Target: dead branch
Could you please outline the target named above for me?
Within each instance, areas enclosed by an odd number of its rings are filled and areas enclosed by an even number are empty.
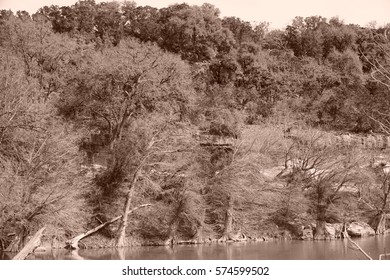
[[[90,230],[71,239],[66,241],[66,247],[73,250],[74,249],[78,249],[78,242],[82,239],[90,235],[111,224],[117,221],[121,218],[122,218],[122,215],[120,215]],[[143,204],[134,208],[127,213],[128,215],[141,208],[146,207],[153,206],[150,204]]]
[[[45,227],[43,227],[35,233],[35,234],[31,239],[23,248],[13,259],[14,260],[23,260],[30,254],[38,247],[41,245],[41,239],[42,235],[45,230]]]
[[[346,226],[344,229],[344,235],[347,239],[350,242],[361,252],[365,255],[366,258],[367,256],[367,259],[372,260],[371,256],[370,256],[357,244],[350,238],[346,230]]]

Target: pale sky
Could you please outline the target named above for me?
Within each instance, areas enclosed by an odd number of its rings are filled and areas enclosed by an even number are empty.
[[[135,0],[137,4],[142,6],[147,5],[159,8],[168,6],[170,4],[185,2],[189,4],[200,5],[205,2],[212,4],[219,8],[222,16],[235,16],[247,21],[254,22],[266,21],[271,23],[271,28],[284,28],[296,16],[310,16],[319,15],[328,18],[337,16],[346,23],[352,23],[364,26],[373,21],[376,21],[379,27],[390,22],[390,0],[285,0],[182,0]],[[31,13],[36,12],[41,6],[50,5],[68,6],[74,4],[77,0],[0,0],[0,9],[10,9],[15,12],[18,10],[25,10]],[[102,1],[96,0],[96,2],[104,2]]]

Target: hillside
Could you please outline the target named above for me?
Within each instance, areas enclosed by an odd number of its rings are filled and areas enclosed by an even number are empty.
[[[44,6],[31,16],[26,12],[0,10],[0,250],[19,251],[37,230],[46,225],[43,241],[52,246],[63,247],[67,240],[107,223],[105,227],[82,240],[88,247],[193,243],[217,241],[223,242],[274,238],[329,239],[339,237],[344,227],[350,234],[382,234],[388,231],[387,221],[390,209],[390,57],[389,24],[378,27],[362,27],[344,23],[336,17],[328,19],[319,16],[297,17],[283,30],[269,30],[266,23],[253,24],[234,17],[221,18],[218,8],[208,4],[200,5],[177,4],[159,9],[128,2],[96,3],[92,0],[85,0],[70,6]]]

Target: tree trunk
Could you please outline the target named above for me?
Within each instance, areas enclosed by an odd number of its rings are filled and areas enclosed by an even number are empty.
[[[122,217],[118,231],[118,235],[116,245],[116,247],[121,248],[119,247],[124,247],[126,246],[125,241],[126,231],[128,219],[128,215],[127,214],[129,210],[130,206],[131,200],[133,193],[134,186],[130,188],[130,189],[127,196],[125,206],[124,208]]]
[[[203,239],[203,226],[201,225],[197,230],[197,231],[194,237],[193,238],[194,242],[198,244],[200,244],[204,242]]]
[[[141,167],[140,165],[135,172],[133,179],[129,187],[129,190],[126,198],[126,202],[124,208],[120,225],[118,231],[118,235],[116,245],[116,247],[125,247],[125,242],[126,230],[131,201],[133,194],[136,182],[137,182],[138,177]]]
[[[23,260],[38,247],[41,245],[41,239],[42,235],[45,230],[45,227],[44,227],[39,230],[36,233],[27,244],[23,248],[13,259],[14,260]]]
[[[125,250],[127,249],[123,248],[117,248],[116,251],[117,255],[119,260],[126,260],[126,259],[125,256],[126,258]]]
[[[177,234],[177,230],[179,225],[179,218],[177,217],[175,217],[174,220],[171,225],[169,231],[169,236],[167,241],[165,241],[165,245],[176,245],[178,242]]]
[[[317,207],[317,212],[316,231],[313,239],[316,240],[322,240],[327,239],[328,235],[326,228],[326,222],[325,217],[326,215],[327,205],[319,204]]]
[[[118,230],[118,235],[116,245],[117,248],[123,247],[126,245],[125,242],[126,230],[128,217],[130,206],[131,201],[136,183],[138,179],[140,173],[143,167],[146,160],[150,155],[149,151],[153,146],[154,142],[153,138],[149,143],[145,154],[139,163],[135,171],[131,182],[129,186],[128,194],[127,195],[125,204],[119,229]],[[130,118],[131,114],[129,113],[130,114],[126,116],[126,118]]]
[[[316,223],[316,231],[314,236],[314,240],[325,240],[327,236],[326,227],[326,222],[324,221],[317,220]]]
[[[376,222],[374,226],[376,234],[384,234],[386,229],[386,214],[382,213],[375,218]]]
[[[71,250],[77,249],[79,248],[78,243],[80,240],[94,233],[108,225],[113,223],[118,220],[123,216],[121,215],[120,215],[98,226],[93,229],[88,231],[73,238],[72,239],[65,242],[66,244],[66,248],[73,249]]]
[[[346,225],[343,226],[345,226],[344,229],[344,234],[343,236],[358,249],[361,253],[365,255],[366,258],[367,256],[367,259],[372,260],[371,256],[366,253],[363,249],[350,238],[348,234],[346,229]]]
[[[229,239],[229,235],[232,231],[233,219],[233,199],[231,195],[229,195],[228,198],[226,211],[225,216],[224,227],[224,231],[222,236],[219,240],[219,242],[224,242],[228,240]]]

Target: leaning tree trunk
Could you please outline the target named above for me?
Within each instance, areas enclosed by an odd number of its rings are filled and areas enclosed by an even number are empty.
[[[94,233],[107,226],[119,220],[122,216],[123,215],[120,215],[90,230],[85,233],[79,235],[65,242],[66,244],[66,248],[72,249],[79,249],[78,242],[82,239],[93,234]],[[128,215],[140,208],[151,206],[151,204],[143,204],[134,208],[128,212]]]
[[[230,233],[232,232],[233,216],[233,199],[231,195],[228,196],[226,212],[225,212],[224,231],[222,236],[219,240],[219,242],[224,242],[228,240],[229,238]]]
[[[343,237],[346,239],[356,247],[367,259],[372,260],[371,256],[366,253],[361,247],[350,238],[347,232],[347,228],[345,223],[343,226]]]
[[[78,244],[80,240],[94,233],[110,224],[111,224],[120,219],[123,216],[118,216],[98,226],[93,229],[88,231],[85,233],[79,235],[65,242],[66,246],[66,248],[73,250],[79,249],[79,245]]]
[[[124,247],[126,246],[125,242],[126,230],[128,220],[128,216],[130,209],[131,200],[133,195],[134,190],[138,177],[141,167],[140,165],[137,170],[136,170],[130,185],[129,186],[128,195],[127,193],[126,201],[123,212],[120,224],[118,231],[118,235],[116,245],[116,247]]]
[[[45,227],[44,227],[39,230],[36,233],[30,240],[23,248],[13,259],[14,260],[23,260],[30,254],[38,247],[41,245],[41,238],[45,229]]]

